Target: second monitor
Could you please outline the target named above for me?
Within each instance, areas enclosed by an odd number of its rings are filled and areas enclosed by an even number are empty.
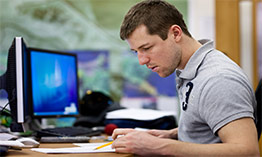
[[[76,54],[55,51],[39,49],[32,48],[28,48],[29,71],[30,75],[29,76],[31,100],[29,107],[31,110],[31,115],[33,119],[53,117],[74,117],[79,115],[78,83],[77,70],[77,58]],[[75,127],[57,127],[55,128],[42,128],[41,130],[37,130],[37,137],[63,136],[62,137],[68,136],[72,137],[77,136],[89,136],[98,135],[102,132],[97,130],[92,130],[91,128]],[[62,142],[64,141],[57,140],[56,138],[54,142]],[[69,139],[79,141],[79,139]]]
[[[30,74],[31,96],[31,115],[35,118],[52,117],[56,117],[75,116],[79,115],[78,90],[77,65],[77,57],[75,54],[46,50],[40,49],[30,48],[28,49],[29,57],[29,68]]]

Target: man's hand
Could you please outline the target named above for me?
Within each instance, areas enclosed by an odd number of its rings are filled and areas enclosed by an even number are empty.
[[[125,135],[131,132],[135,131],[135,129],[120,129],[116,128],[118,129],[114,129],[112,136],[112,137],[114,140],[120,135]]]
[[[160,138],[152,135],[150,134],[146,131],[138,131],[134,129],[115,129],[113,133],[112,138],[114,139],[114,143],[112,144],[112,148],[113,148],[117,151],[115,152],[124,153],[130,153],[142,155],[146,155],[155,154],[157,150],[163,147],[159,142]],[[117,137],[117,136],[119,135],[123,135],[125,136]]]

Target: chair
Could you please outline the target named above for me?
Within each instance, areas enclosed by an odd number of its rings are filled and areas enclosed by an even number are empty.
[[[261,133],[262,129],[262,78],[259,82],[259,83],[255,92],[256,99],[257,103],[257,117],[256,126],[258,134],[259,145],[261,157],[262,155],[262,131]]]

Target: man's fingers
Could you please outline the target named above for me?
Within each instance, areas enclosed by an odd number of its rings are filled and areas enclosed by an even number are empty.
[[[113,131],[112,138],[115,140],[116,139],[118,135],[126,135],[126,134],[131,132],[135,130],[133,129],[116,129]]]
[[[130,153],[127,149],[123,147],[118,147],[120,148],[115,148],[115,151],[118,153]]]

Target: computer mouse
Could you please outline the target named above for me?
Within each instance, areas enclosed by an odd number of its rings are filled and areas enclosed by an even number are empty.
[[[26,148],[27,147],[38,147],[40,143],[37,141],[31,138],[20,138],[16,140],[24,144]]]

